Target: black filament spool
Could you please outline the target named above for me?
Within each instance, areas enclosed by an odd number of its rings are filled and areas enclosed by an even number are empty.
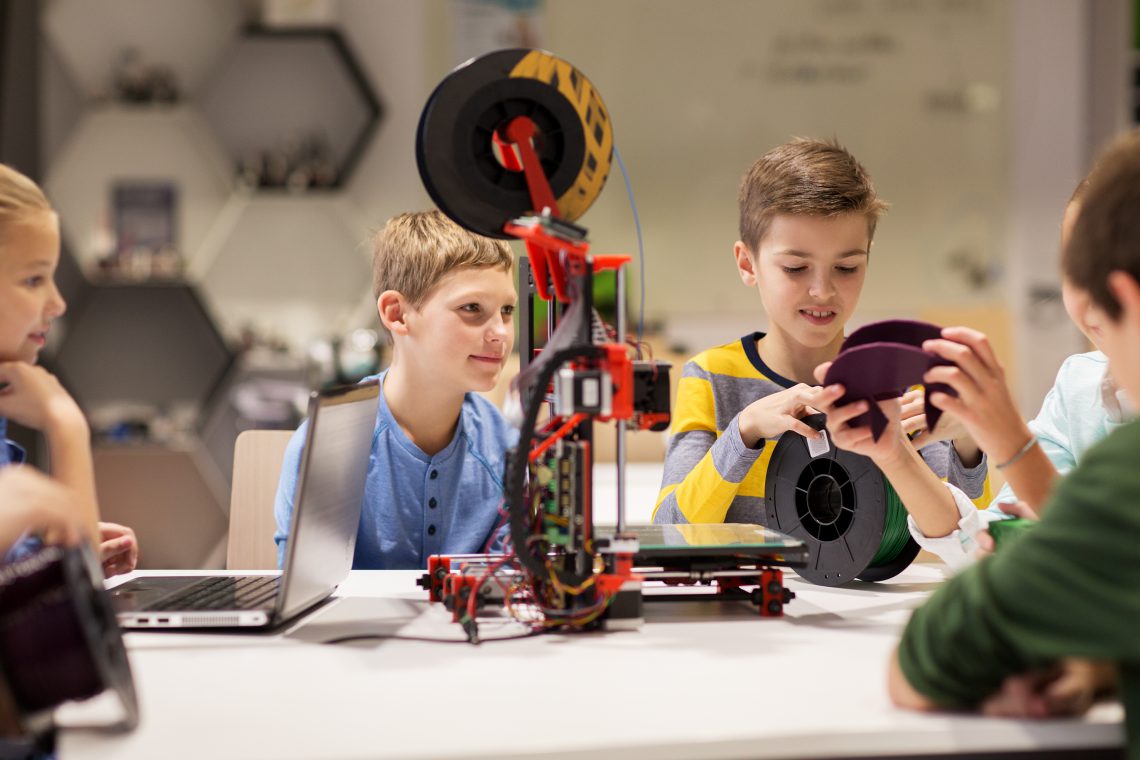
[[[132,729],[138,724],[138,706],[131,670],[113,608],[101,584],[102,574],[92,549],[85,546],[66,548],[52,545],[0,569],[0,665],[19,729],[27,736],[38,736],[50,728],[51,710],[68,701],[82,701],[112,689],[123,705],[123,719],[111,728]]]
[[[458,224],[481,235],[503,239],[511,238],[502,229],[508,221],[542,209],[534,209],[524,173],[506,169],[496,156],[491,142],[494,131],[504,128],[514,117],[527,116],[537,127],[534,147],[563,219],[573,222],[590,206],[604,184],[612,156],[612,132],[605,106],[587,78],[567,63],[541,51],[526,49],[499,50],[468,62],[453,71],[433,90],[421,114],[416,135],[416,158],[421,178],[433,202]],[[558,74],[549,81],[520,73],[517,67],[529,56],[541,57],[545,72],[561,71],[579,90],[590,94],[588,104],[572,102],[561,89]]]
[[[882,581],[894,576],[910,565],[920,548],[911,538],[902,551],[882,565],[870,566],[883,542],[888,516],[888,495],[884,476],[869,458],[839,449],[829,443],[829,451],[813,459],[804,436],[789,432],[779,438],[768,466],[765,494],[765,511],[767,526],[805,541],[809,549],[807,566],[796,570],[798,575],[817,585],[838,586],[855,580]],[[818,413],[802,419],[815,430],[824,430],[826,416]]]

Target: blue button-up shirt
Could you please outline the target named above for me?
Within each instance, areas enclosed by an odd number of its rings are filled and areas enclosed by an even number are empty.
[[[393,416],[381,391],[353,565],[357,569],[424,569],[429,555],[499,551],[503,531],[492,537],[499,522],[503,491],[503,471],[507,450],[517,441],[517,432],[491,403],[474,393],[466,393],[453,441],[433,456],[428,456],[409,439]],[[286,448],[275,504],[276,534],[279,566],[283,564],[308,421],[304,421]]]
[[[7,422],[6,418],[0,418],[0,467],[24,463],[26,456],[25,450],[13,441],[7,439]],[[38,537],[26,536],[3,552],[0,562],[9,563],[22,558],[38,550],[43,545]]]

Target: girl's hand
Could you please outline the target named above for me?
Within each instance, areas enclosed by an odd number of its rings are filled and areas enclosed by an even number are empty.
[[[1018,518],[1038,520],[1039,516],[1026,502],[1018,500],[1014,502],[999,502],[998,507],[1005,513]],[[978,547],[977,554],[979,558],[993,552],[996,547],[992,536],[988,530],[983,530],[974,535]]]
[[[991,461],[1006,462],[1016,454],[1032,435],[1011,396],[1002,367],[984,334],[965,327],[943,328],[942,338],[923,342],[923,348],[958,365],[933,367],[924,376],[925,384],[942,383],[951,387],[959,394],[956,398],[945,393],[931,393],[931,403],[962,425],[981,449],[990,455]]]
[[[77,404],[56,378],[41,367],[22,362],[2,362],[0,366],[0,416],[9,418],[22,425],[49,435],[62,427],[79,426],[86,432],[86,421]]]
[[[74,495],[66,488],[28,466],[9,466],[0,470],[0,546],[5,550],[27,533],[39,535],[46,544],[76,545],[81,537],[81,527],[75,514]]]
[[[108,522],[99,522],[100,543],[99,551],[105,577],[109,577],[132,571],[138,563],[138,543],[134,532],[130,527]]]

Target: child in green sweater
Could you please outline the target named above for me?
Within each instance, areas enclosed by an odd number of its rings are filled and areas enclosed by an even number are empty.
[[[959,574],[911,617],[889,671],[891,699],[900,706],[923,710],[976,708],[995,695],[1009,676],[1043,670],[1072,657],[1114,661],[1118,665],[1131,758],[1140,759],[1140,503],[1140,469],[1135,464],[1140,445],[1140,421],[1117,429],[1085,455],[1048,501],[1040,524],[1021,540]],[[1140,133],[1119,139],[1098,162],[1062,260],[1065,278],[1077,292],[1088,297],[1085,325],[1094,332],[1109,361],[1112,376],[1129,398],[1140,398]],[[946,380],[948,371],[968,378],[981,370],[985,344],[975,336],[957,335],[964,349],[957,369],[942,368],[926,381]],[[974,415],[975,439],[982,443],[995,437],[995,419]]]

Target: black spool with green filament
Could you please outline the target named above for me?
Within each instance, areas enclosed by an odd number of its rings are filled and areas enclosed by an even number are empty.
[[[869,458],[829,446],[827,451],[813,458],[806,439],[796,433],[785,433],[778,441],[769,463],[766,480],[765,505],[767,526],[801,539],[808,545],[810,554],[807,566],[796,571],[802,577],[817,585],[838,586],[855,580],[880,581],[893,577],[910,565],[920,549],[908,532],[905,507],[884,476]],[[803,421],[816,430],[824,429],[825,415],[806,416]]]

